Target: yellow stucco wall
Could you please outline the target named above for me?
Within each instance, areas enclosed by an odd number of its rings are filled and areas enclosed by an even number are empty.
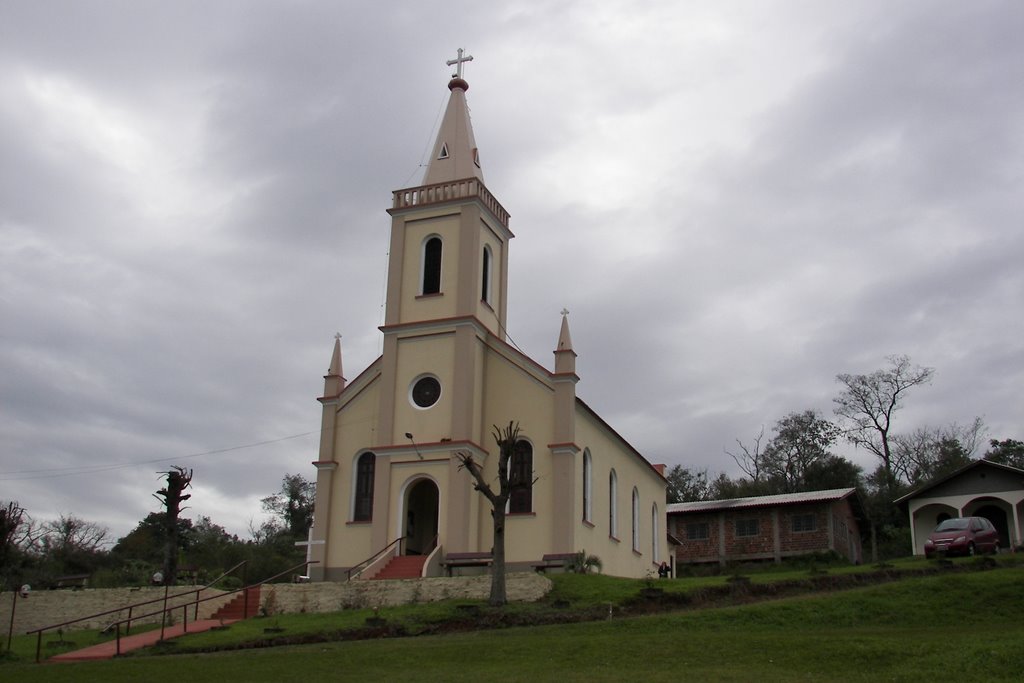
[[[405,432],[414,434],[416,441],[421,443],[436,442],[451,436],[450,429],[454,397],[452,392],[454,355],[452,349],[454,333],[447,331],[435,334],[399,339],[395,380],[395,410],[394,431],[390,436],[390,444],[406,443]],[[425,373],[434,375],[439,379],[442,389],[438,402],[427,410],[414,405],[410,399],[410,390],[415,380]]]
[[[404,253],[402,268],[403,277],[400,300],[402,307],[399,319],[404,322],[453,317],[456,312],[455,291],[459,253],[459,215],[450,211],[444,213],[433,212],[426,217],[406,222]],[[439,295],[419,297],[422,275],[423,246],[431,235],[438,235],[442,241],[441,289]]]
[[[504,244],[484,220],[483,224],[481,243],[481,250],[486,246],[490,247],[492,256],[491,267],[491,298],[486,304],[483,300],[482,272],[478,274],[476,286],[478,290],[479,303],[476,310],[476,316],[489,328],[498,333],[498,319],[497,314],[502,304],[502,289],[504,262]]]
[[[642,576],[656,568],[652,534],[652,505],[658,505],[659,524],[657,560],[668,561],[669,555],[665,526],[666,483],[646,462],[626,449],[618,438],[583,408],[577,412],[576,439],[581,448],[589,449],[593,464],[591,525],[581,523],[577,525],[575,539],[577,547],[602,558],[605,573],[622,576]],[[609,474],[614,467],[617,479],[617,540],[610,535],[610,509]],[[632,492],[635,486],[639,494],[638,551],[634,551],[632,540]],[[574,502],[574,511],[582,521],[583,516],[582,463],[583,451],[578,454],[575,471],[581,480]]]
[[[352,523],[353,490],[356,458],[366,450],[367,446],[378,442],[377,431],[380,384],[379,377],[362,384],[351,384],[339,409],[333,405],[326,406],[324,413],[334,419],[334,454],[339,466],[330,473],[330,503],[327,511],[317,510],[317,515],[329,514],[325,566],[350,566],[366,558],[371,552],[371,525],[367,523]],[[321,501],[318,493],[318,509]]]
[[[579,403],[575,412],[577,453],[551,453],[554,432],[554,392],[550,383],[537,375],[541,372],[511,352],[498,353],[491,347],[479,343],[471,361],[478,367],[476,387],[483,399],[474,404],[474,419],[479,418],[479,445],[489,452],[483,463],[487,480],[496,481],[498,453],[492,428],[517,421],[523,437],[533,445],[534,478],[531,514],[508,515],[506,527],[507,559],[511,562],[538,562],[545,553],[565,551],[553,546],[553,511],[557,499],[567,493],[553,478],[554,458],[569,458],[572,462],[572,550],[584,550],[601,558],[605,573],[623,576],[642,576],[656,568],[655,561],[670,558],[665,535],[665,483],[648,464],[631,452],[618,436]],[[416,410],[408,400],[408,384],[426,368],[439,377],[443,386],[451,386],[453,334],[442,334],[399,343],[396,386],[396,433],[383,440],[375,432],[380,386],[373,382],[341,409],[335,445],[339,466],[332,476],[332,511],[327,560],[328,566],[351,566],[378,550],[371,545],[370,524],[351,524],[354,462],[370,443],[401,444],[406,430],[414,432],[417,442],[434,444],[421,460],[405,454],[377,458],[377,468],[384,468],[387,490],[376,493],[388,496],[385,518],[373,522],[386,525],[388,541],[401,535],[407,486],[420,477],[428,477],[439,487],[439,532],[442,545],[451,522],[445,502],[452,493],[452,452],[440,445],[451,419],[451,401],[441,400],[429,410]],[[474,514],[468,522],[472,550],[487,551],[492,547],[492,528],[489,503],[481,494],[471,490],[469,502]],[[583,520],[583,449],[588,449],[592,458],[591,517],[588,523]],[[609,473],[614,467],[617,477],[618,538],[611,538],[609,526]],[[635,486],[639,494],[638,545],[633,549],[632,493]],[[656,504],[659,516],[658,551],[653,549],[652,508]]]

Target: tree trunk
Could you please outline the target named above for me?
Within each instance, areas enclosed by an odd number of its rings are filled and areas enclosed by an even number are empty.
[[[502,606],[507,603],[506,582],[505,547],[505,511],[503,507],[491,511],[494,518],[494,532],[492,554],[492,578],[489,602],[490,606]]]
[[[166,541],[164,551],[163,573],[164,577],[164,583],[167,585],[175,585],[177,580],[178,562],[178,531],[177,527],[178,521],[178,509],[168,509],[166,514],[165,525]]]
[[[164,503],[165,509],[164,519],[166,539],[163,568],[164,580],[165,585],[172,585],[176,584],[178,565],[178,520],[182,503],[190,498],[191,494],[183,494],[184,490],[190,487],[192,476],[192,471],[176,465],[166,472],[167,484],[165,488],[158,490],[155,496]]]

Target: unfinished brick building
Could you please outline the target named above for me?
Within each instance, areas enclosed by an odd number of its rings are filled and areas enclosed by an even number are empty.
[[[847,488],[789,494],[673,504],[667,506],[668,530],[680,543],[675,548],[677,564],[770,560],[778,562],[785,558],[809,553],[833,551],[855,563],[863,560],[859,521],[864,516],[855,488]]]

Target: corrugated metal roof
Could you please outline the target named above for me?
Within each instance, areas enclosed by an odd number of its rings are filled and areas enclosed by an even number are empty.
[[[851,488],[836,489],[764,496],[707,501],[703,501],[669,504],[666,509],[668,514],[682,513],[707,512],[734,509],[825,502],[840,500],[854,494],[857,489]]]

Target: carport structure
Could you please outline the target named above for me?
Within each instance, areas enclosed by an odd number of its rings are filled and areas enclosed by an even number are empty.
[[[987,518],[999,530],[1001,548],[1014,548],[1024,545],[1021,528],[1024,517],[1024,470],[984,460],[977,460],[938,480],[911,492],[894,502],[906,505],[910,519],[913,553],[917,555],[924,555],[924,543],[937,524],[948,518],[976,516]]]

